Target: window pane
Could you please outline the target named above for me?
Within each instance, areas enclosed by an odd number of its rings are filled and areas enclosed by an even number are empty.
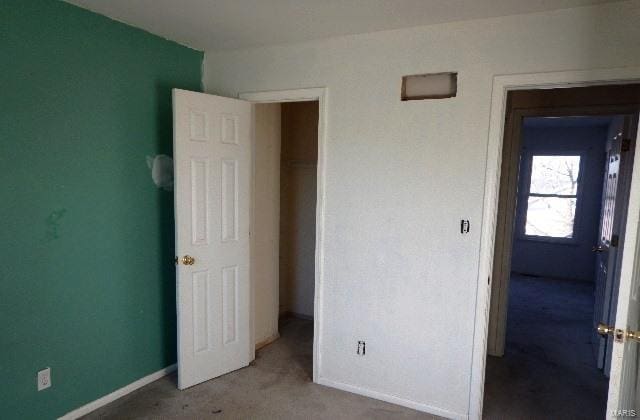
[[[533,157],[532,164],[530,193],[572,195],[576,195],[577,191],[577,184],[579,172],[580,156],[553,156],[537,155]]]
[[[539,197],[535,196],[531,196],[528,200],[528,208],[526,217],[525,234],[530,235],[560,238],[571,238],[573,235],[573,231],[576,203],[576,198]]]

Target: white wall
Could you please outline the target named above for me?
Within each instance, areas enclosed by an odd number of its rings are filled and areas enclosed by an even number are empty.
[[[253,224],[252,233],[252,275],[254,283],[254,303],[255,317],[254,332],[255,342],[258,346],[275,338],[277,334],[278,280],[278,254],[280,203],[279,196],[280,190],[281,108],[279,104],[260,104],[255,106],[255,160]]]
[[[316,165],[302,164],[284,164],[281,174],[283,199],[282,203],[280,279],[280,312],[292,314],[308,318],[314,317],[315,257],[315,229],[317,182]]]
[[[431,412],[461,417],[468,413],[480,236],[492,79],[494,75],[640,65],[640,0],[600,6],[432,26],[338,38],[304,44],[205,54],[204,84],[207,92],[235,96],[240,92],[328,86],[324,271],[320,379],[328,383],[387,398]],[[459,71],[457,98],[443,100],[400,102],[401,75],[442,71]],[[464,236],[459,233],[460,218],[471,219],[471,232]],[[367,340],[367,355],[362,357],[355,354],[357,340]]]

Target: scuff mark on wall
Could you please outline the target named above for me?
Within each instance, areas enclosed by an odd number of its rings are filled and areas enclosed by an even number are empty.
[[[63,217],[67,210],[65,208],[61,208],[53,211],[49,214],[45,220],[45,223],[47,227],[45,235],[47,242],[49,242],[59,238],[59,222]]]
[[[173,191],[173,159],[169,156],[160,153],[159,155],[146,157],[147,164],[150,170],[153,181],[157,187],[166,191]]]

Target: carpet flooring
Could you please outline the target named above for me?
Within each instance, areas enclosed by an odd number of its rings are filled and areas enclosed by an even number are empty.
[[[250,366],[182,391],[177,390],[175,374],[163,378],[87,415],[85,419],[303,419],[436,419],[436,417],[406,408],[312,383],[313,321],[290,318],[281,322],[280,329],[281,338],[257,352],[256,359]]]
[[[594,302],[592,283],[512,275],[510,286],[506,344],[504,357],[488,357],[485,384],[484,419],[605,419],[608,380],[596,366],[596,362],[590,342],[592,331],[592,318]]]

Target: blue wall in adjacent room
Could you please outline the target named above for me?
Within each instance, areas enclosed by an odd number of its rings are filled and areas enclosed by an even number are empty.
[[[526,238],[519,234],[517,222],[513,242],[512,271],[527,274],[550,277],[594,281],[595,257],[591,247],[597,242],[605,161],[605,148],[608,126],[608,122],[603,118],[595,118],[590,121],[583,121],[580,126],[573,122],[564,125],[560,122],[550,123],[539,121],[525,121],[522,134],[523,151],[535,153],[571,153],[584,152],[584,156],[581,194],[578,198],[578,208],[579,216],[576,220],[575,233],[576,243],[550,243]],[[522,222],[524,208],[526,184],[529,180],[522,176],[519,178],[517,220]]]

